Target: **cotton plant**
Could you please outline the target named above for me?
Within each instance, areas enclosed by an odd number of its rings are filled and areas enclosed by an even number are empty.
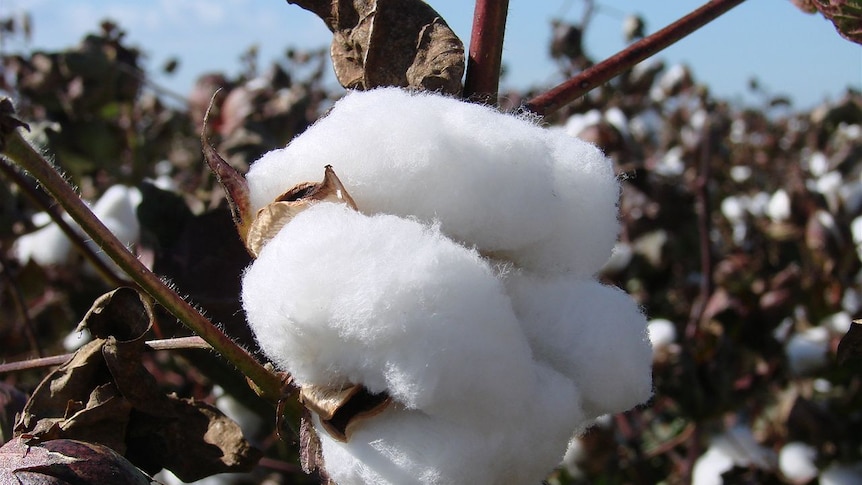
[[[617,204],[620,188],[610,162],[596,147],[556,130],[543,129],[536,120],[438,95],[386,88],[348,94],[323,118],[284,148],[269,152],[251,166],[240,194],[238,227],[255,259],[243,276],[242,304],[260,347],[278,368],[290,374],[312,416],[327,474],[338,484],[539,483],[562,459],[573,436],[599,415],[624,411],[650,398],[652,351],[642,310],[624,291],[598,283],[594,276],[610,258],[618,233]]]

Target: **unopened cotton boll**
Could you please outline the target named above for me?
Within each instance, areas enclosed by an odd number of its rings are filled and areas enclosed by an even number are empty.
[[[439,221],[442,233],[485,254],[494,254],[534,270],[577,273],[588,277],[597,272],[608,258],[618,233],[617,206],[619,186],[610,161],[594,146],[558,131],[544,129],[530,120],[500,113],[488,107],[428,93],[411,94],[399,89],[389,88],[349,94],[335,105],[332,111],[283,149],[267,153],[252,165],[247,176],[254,210],[259,209],[296,184],[318,179],[323,166],[332,164],[362,213],[384,213],[413,218],[429,223]]]

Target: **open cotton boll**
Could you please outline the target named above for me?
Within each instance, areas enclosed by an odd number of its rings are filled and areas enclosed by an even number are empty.
[[[796,483],[807,483],[818,475],[818,469],[815,463],[817,455],[816,449],[806,443],[798,442],[791,442],[784,445],[779,452],[779,466],[781,471],[784,476]]]
[[[438,228],[390,215],[366,216],[339,204],[320,203],[299,214],[270,241],[244,275],[242,299],[251,326],[262,349],[301,384],[333,385],[362,383],[373,393],[384,392],[406,407],[465,421],[490,419],[486,408],[495,407],[513,418],[523,411],[524,404],[510,399],[512,387],[529,381],[532,363],[531,352],[503,288],[487,262],[476,253],[443,236]]]
[[[581,419],[577,391],[568,379],[546,366],[534,365],[534,379],[524,383],[520,393],[512,393],[511,399],[531,398],[530,408],[516,419],[484,426],[479,423],[454,423],[444,418],[431,416],[419,411],[393,406],[356,428],[348,443],[336,441],[323,431],[320,435],[327,472],[338,485],[368,484],[384,485],[487,483],[538,483],[555,468],[564,455],[572,430]],[[488,408],[487,412],[496,417],[496,408]]]
[[[521,321],[535,357],[573,380],[580,391],[586,416],[592,418],[603,414],[623,411],[648,399],[651,393],[652,348],[646,334],[646,319],[630,296],[616,288],[605,286],[593,280],[580,280],[569,276],[544,278],[522,274],[512,274],[506,282],[515,311]]]
[[[586,276],[595,273],[608,257],[618,231],[616,209],[619,187],[610,162],[597,148],[557,130],[547,130],[526,119],[500,113],[488,107],[428,93],[409,93],[401,89],[391,88],[347,94],[329,113],[285,148],[269,152],[252,165],[247,177],[254,209],[260,208],[296,184],[318,179],[323,166],[331,164],[363,213],[384,213],[416,218],[425,222],[439,221],[442,233],[468,246],[474,246],[484,253],[503,253],[517,263],[548,271],[575,271]]]
[[[23,263],[31,260],[43,266],[63,264],[69,261],[72,248],[71,243],[68,238],[56,223],[51,223],[31,233],[23,235],[17,239],[13,247],[14,258]]]
[[[710,447],[707,451],[697,459],[694,465],[692,473],[692,485],[723,485],[723,481],[722,474],[732,469],[734,465],[733,458],[727,454],[725,450],[713,447]]]

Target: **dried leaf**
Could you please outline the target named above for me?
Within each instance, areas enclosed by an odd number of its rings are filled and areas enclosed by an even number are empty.
[[[31,439],[17,438],[0,447],[0,483],[26,485],[66,485],[88,483],[107,483],[108,479],[112,485],[149,485],[151,480],[126,459],[109,448],[101,445],[71,440],[54,440],[43,442],[36,442]]]
[[[212,98],[203,120],[203,127],[201,131],[201,143],[206,161],[210,169],[224,189],[236,227],[241,239],[246,240],[246,236],[253,218],[248,184],[244,177],[226,161],[222,157],[207,138],[207,125],[214,101],[219,92],[217,90]]]
[[[322,472],[325,470],[324,462],[320,440],[313,425],[311,416],[308,410],[306,409],[300,423],[300,463],[302,468],[305,473],[310,474],[318,470]]]
[[[153,309],[151,300],[134,289],[126,287],[122,287],[103,295],[97,299],[78,326],[76,331],[80,332],[87,328],[95,338],[105,338],[112,336],[121,341],[140,340],[153,324]]]
[[[298,214],[317,202],[324,201],[343,203],[354,209],[358,208],[355,203],[331,167],[327,164],[323,181],[319,183],[304,183],[297,185],[280,196],[274,202],[259,210],[256,217],[249,228],[246,240],[246,245],[250,253],[256,258],[265,244],[270,240],[291,220]]]
[[[190,482],[220,473],[250,471],[262,454],[245,440],[238,424],[223,414],[216,408],[200,401],[181,399],[172,396],[164,398],[171,407],[172,418],[134,414],[128,434],[128,449],[126,456],[145,471],[154,473],[162,468],[167,468],[183,481]]]
[[[182,479],[195,480],[217,473],[248,470],[260,456],[244,438],[238,425],[210,406],[166,396],[143,365],[145,344],[138,331],[148,328],[152,310],[147,305],[147,301],[133,290],[120,289],[99,298],[82,323],[98,332],[118,329],[129,340],[121,340],[110,335],[96,339],[79,349],[70,360],[46,377],[39,385],[26,405],[15,428],[16,436],[26,435],[45,440],[59,438],[80,440],[104,445],[125,456],[139,467],[152,474],[167,467]]]
[[[837,349],[837,360],[840,365],[844,365],[848,360],[857,359],[862,357],[862,320],[854,320],[846,334],[842,338]]]
[[[316,14],[324,21],[333,33],[331,55],[338,80],[345,88],[366,89],[382,86],[395,86],[438,91],[456,95],[461,93],[465,61],[463,44],[436,11],[420,0],[287,0]]]

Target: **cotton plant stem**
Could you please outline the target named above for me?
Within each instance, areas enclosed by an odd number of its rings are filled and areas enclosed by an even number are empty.
[[[4,159],[0,161],[0,172],[21,189],[22,193],[43,211],[48,214],[53,221],[72,243],[76,249],[95,269],[98,275],[111,287],[129,286],[130,282],[121,278],[95,253],[90,245],[86,244],[80,233],[73,228],[62,216],[61,212],[53,205],[47,202],[45,196],[36,189],[32,182],[7,161]]]
[[[613,56],[585,70],[561,84],[530,100],[525,104],[525,109],[536,114],[544,116],[554,112],[611,79],[697,30],[746,0],[713,0],[661,30],[632,44]]]
[[[0,374],[16,372],[60,365],[69,360],[74,354],[69,354],[59,355],[3,364],[0,364]],[[151,351],[166,350],[205,349],[212,348],[202,338],[195,336],[190,337],[185,337],[147,341],[146,345]]]
[[[257,386],[261,395],[272,402],[278,401],[282,396],[282,378],[268,369],[216,327],[195,308],[167,286],[161,279],[142,264],[101,222],[83,202],[68,182],[21,136],[19,128],[5,134],[3,154],[34,176],[53,197],[105,253],[109,255],[120,268],[146,292],[188,327],[211,345],[213,349],[238,368],[251,381]]]
[[[468,99],[489,104],[497,103],[503,44],[509,0],[476,0],[473,23],[463,96]]]

